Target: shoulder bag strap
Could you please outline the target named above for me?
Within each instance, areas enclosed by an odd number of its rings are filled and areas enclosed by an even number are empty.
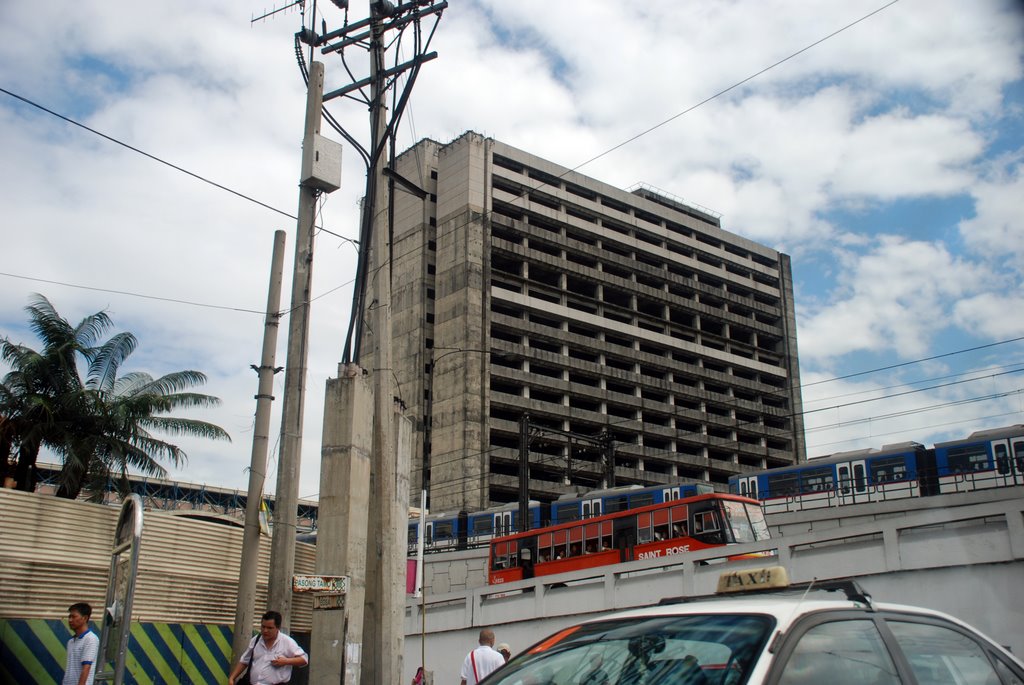
[[[471,661],[473,669],[475,683],[478,683],[480,679],[479,678],[475,661],[475,649],[470,652]]]

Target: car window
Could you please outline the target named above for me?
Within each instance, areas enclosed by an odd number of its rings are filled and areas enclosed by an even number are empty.
[[[996,669],[1000,676],[1004,685],[1024,685],[1024,675],[1014,671],[1014,670],[1000,659],[996,658]]]
[[[953,629],[938,625],[890,620],[886,621],[911,666],[920,685],[997,685],[1001,682],[983,649],[975,640]]]
[[[873,620],[860,619],[824,622],[813,627],[802,634],[784,666],[778,685],[895,685],[901,683],[894,664]]]
[[[635,618],[586,624],[564,631],[532,648],[494,673],[485,681],[487,685],[650,685],[732,685],[744,682],[774,628],[774,619],[763,615],[690,615]]]

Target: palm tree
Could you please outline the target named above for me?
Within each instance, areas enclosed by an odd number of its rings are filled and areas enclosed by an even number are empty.
[[[17,457],[12,469],[17,489],[32,491],[35,486],[35,466],[40,448],[45,445],[58,450],[66,441],[66,432],[83,419],[82,384],[77,371],[77,357],[87,352],[111,322],[108,314],[101,312],[86,317],[75,327],[58,315],[49,300],[40,295],[35,295],[26,309],[29,315],[29,327],[43,343],[41,352],[5,339],[0,340],[0,358],[12,368],[0,384],[0,415],[3,419],[4,430],[0,434],[0,453],[6,456],[3,465],[6,476],[16,449]]]
[[[180,467],[188,457],[178,446],[155,437],[152,432],[231,440],[225,430],[211,423],[166,415],[177,409],[217,406],[219,398],[187,391],[207,381],[201,372],[188,370],[171,373],[156,379],[146,373],[133,372],[118,376],[121,366],[139,344],[132,333],[119,333],[97,347],[94,343],[112,323],[103,311],[88,317],[73,329],[42,295],[37,295],[29,307],[30,325],[44,343],[41,353],[0,340],[0,356],[13,367],[0,388],[0,416],[6,417],[12,444],[18,444],[18,465],[15,475],[19,489],[32,489],[35,483],[31,468],[43,443],[64,458],[58,481],[58,496],[76,498],[85,487],[100,499],[111,476],[116,476],[122,489],[126,489],[128,473],[135,471],[149,475],[166,476],[161,459]],[[78,356],[87,364],[84,381],[79,373]],[[0,432],[0,452],[4,449]]]

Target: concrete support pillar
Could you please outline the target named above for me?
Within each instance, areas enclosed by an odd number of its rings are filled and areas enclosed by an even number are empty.
[[[401,678],[404,643],[405,590],[409,501],[409,471],[413,446],[413,422],[396,402],[393,406],[392,442],[397,455],[375,455],[370,488],[374,495],[369,505],[373,510],[369,518],[368,545],[366,557],[367,587],[363,635],[363,682],[374,682],[375,673],[380,682],[398,682]]]
[[[359,682],[363,638],[362,633],[366,576],[367,518],[369,504],[373,416],[372,388],[361,367],[351,364],[339,368],[339,378],[327,380],[325,397],[321,465],[321,490],[319,500],[318,541],[316,553],[316,573],[323,575],[347,575],[350,580],[344,610],[314,610],[312,619],[310,685],[336,685],[340,682],[355,684]]]

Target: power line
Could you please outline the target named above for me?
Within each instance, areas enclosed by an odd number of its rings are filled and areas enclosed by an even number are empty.
[[[174,298],[152,295],[129,291],[96,287],[10,273],[0,271],[0,276],[50,284],[91,291],[115,294],[143,299],[181,304],[197,307],[263,315],[267,314],[265,310],[255,310],[246,308],[212,304]],[[313,297],[305,304],[309,304],[353,283],[355,279],[350,279]],[[276,313],[280,316],[287,316],[294,310],[286,309]]]
[[[118,145],[205,183],[288,218],[296,220],[296,216],[205,177],[97,130],[59,113],[27,98],[4,88],[0,87],[0,92],[73,125],[83,129],[108,141]],[[322,227],[316,227],[321,231],[353,244],[357,243],[351,239],[340,235]]]
[[[266,310],[257,310],[204,303],[180,299],[150,295],[128,291],[95,287],[10,273],[0,272],[0,276],[4,276],[14,278],[63,286],[91,291],[102,292],[152,300],[183,304],[198,307],[264,315]]]

